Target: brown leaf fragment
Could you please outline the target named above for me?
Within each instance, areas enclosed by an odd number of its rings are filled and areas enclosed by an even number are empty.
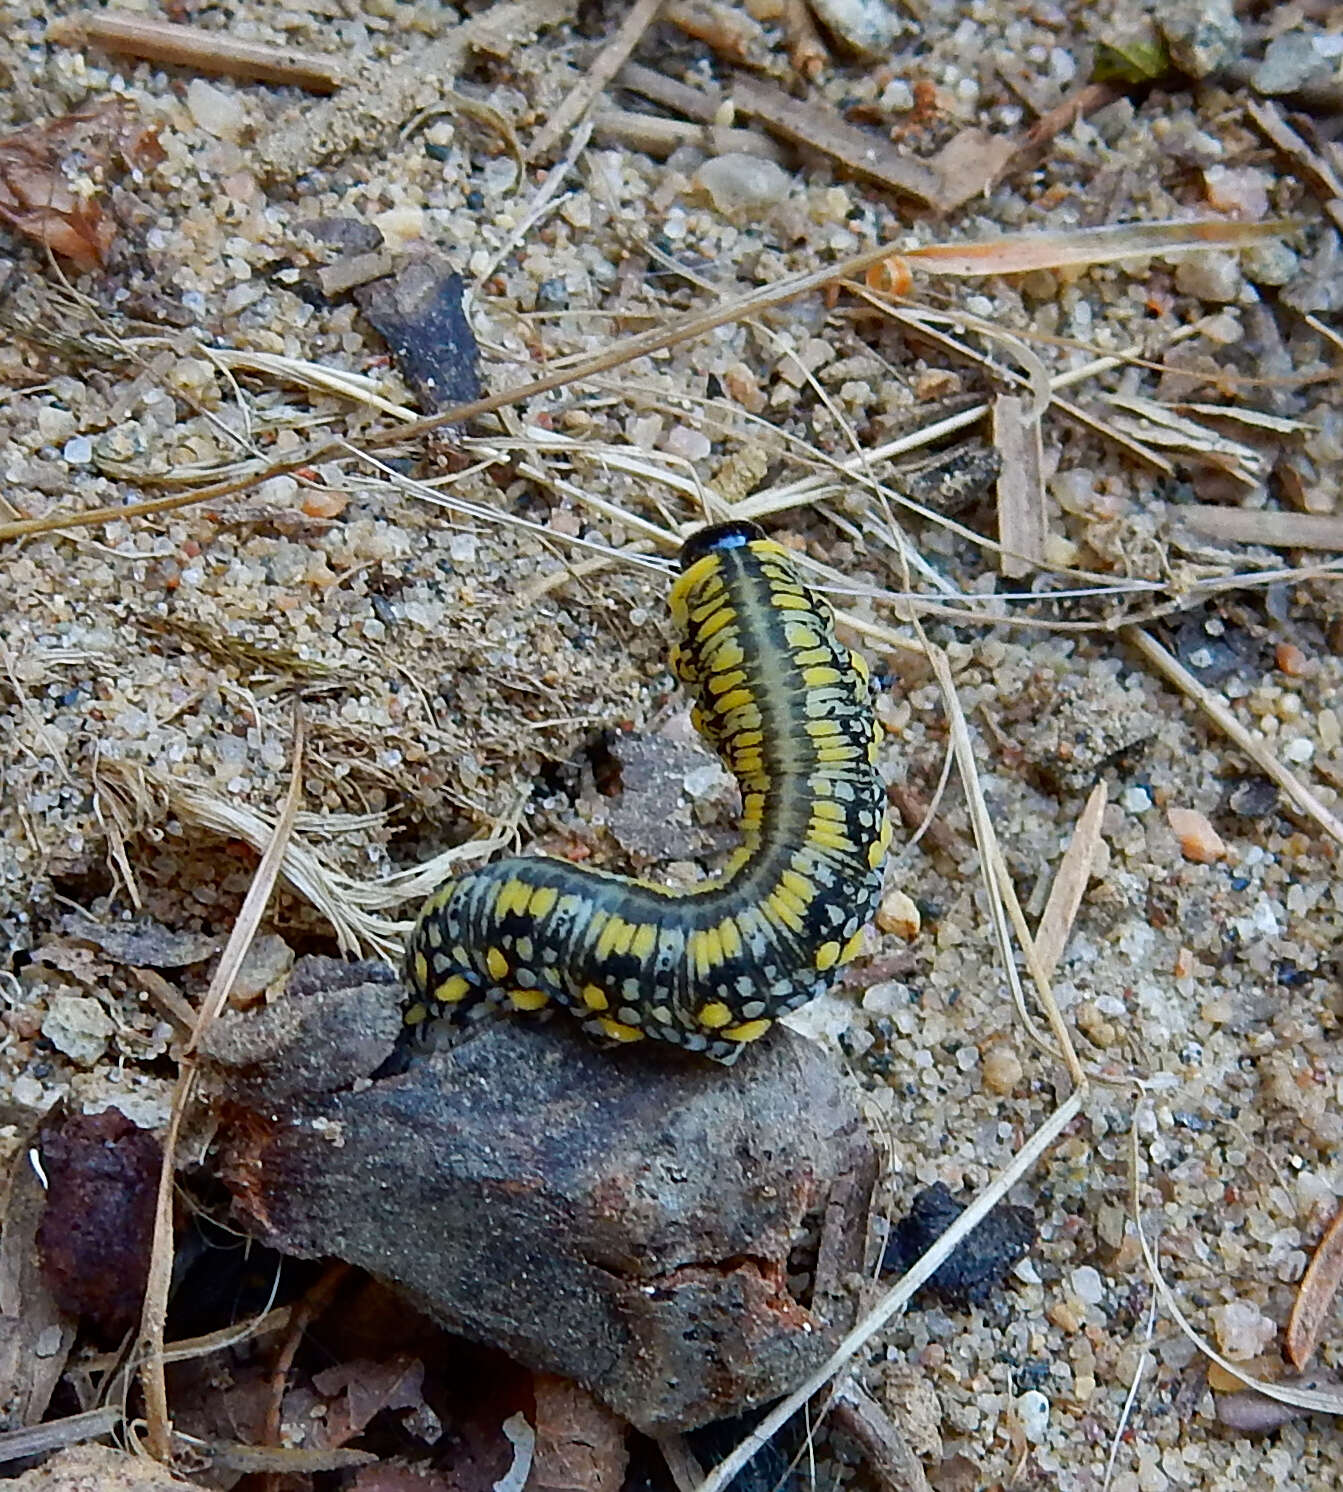
[[[130,169],[150,165],[164,157],[155,132],[138,124],[124,104],[113,102],[89,106],[64,116],[42,120],[0,139],[0,220],[81,269],[94,269],[104,262],[116,235],[116,227],[84,185],[90,180],[100,181],[115,162]]]
[[[1302,1417],[1310,1411],[1298,1405],[1271,1397],[1251,1389],[1243,1389],[1237,1393],[1214,1393],[1217,1421],[1243,1435],[1261,1435],[1271,1433],[1292,1420]],[[1340,1380],[1335,1373],[1322,1371],[1298,1378],[1288,1377],[1276,1381],[1280,1388],[1314,1391],[1325,1391],[1338,1385]]]
[[[538,1374],[534,1379],[536,1440],[531,1474],[527,1483],[532,1492],[619,1492],[629,1460],[625,1442],[626,1425],[577,1384],[554,1375]]]
[[[1314,1353],[1327,1316],[1343,1279],[1343,1207],[1339,1208],[1322,1237],[1303,1278],[1288,1322],[1285,1347],[1287,1356],[1298,1371],[1304,1371]]]
[[[327,1369],[313,1376],[313,1385],[321,1395],[337,1400],[329,1408],[325,1418],[325,1443],[338,1447],[362,1432],[375,1415],[385,1409],[417,1409],[423,1402],[424,1363],[415,1358],[399,1354],[386,1362],[358,1359]]]
[[[136,1318],[144,1292],[162,1147],[149,1131],[140,1129],[114,1107],[94,1115],[74,1114],[42,1135],[41,1158],[48,1183],[47,1199],[36,1240],[47,1285],[63,1309],[90,1322],[106,1339],[119,1335]]]

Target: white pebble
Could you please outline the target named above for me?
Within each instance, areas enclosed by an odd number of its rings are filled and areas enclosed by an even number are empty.
[[[1104,1296],[1104,1282],[1099,1272],[1093,1266],[1085,1265],[1073,1270],[1070,1277],[1071,1286],[1075,1294],[1086,1304],[1098,1305]]]
[[[1315,748],[1313,741],[1306,737],[1298,737],[1289,742],[1285,748],[1283,754],[1293,764],[1304,765],[1313,759]]]
[[[1121,806],[1129,813],[1139,814],[1149,811],[1152,806],[1152,799],[1147,789],[1141,786],[1135,785],[1129,787],[1121,794],[1120,799]]]
[[[454,535],[449,544],[449,553],[451,560],[455,563],[466,565],[474,564],[477,556],[477,540],[473,534],[463,533]]]
[[[198,127],[207,133],[223,139],[236,140],[241,133],[246,120],[245,111],[237,94],[226,92],[205,80],[196,78],[188,85],[186,99],[187,107]]]
[[[1176,288],[1182,293],[1204,301],[1223,303],[1236,300],[1243,283],[1238,259],[1230,253],[1205,252],[1183,260],[1177,267],[1174,277]]]
[[[662,442],[662,448],[669,453],[693,462],[705,460],[712,452],[712,443],[702,432],[685,425],[677,424],[667,433]]]
[[[777,205],[787,197],[793,178],[774,162],[740,152],[733,152],[704,161],[696,176],[696,184],[709,195],[716,209],[728,217],[746,217]]]
[[[1235,1300],[1214,1308],[1211,1313],[1217,1344],[1231,1361],[1248,1361],[1262,1354],[1274,1340],[1277,1334],[1277,1324],[1262,1313],[1257,1305],[1245,1300]]]
[[[63,458],[69,465],[87,465],[92,461],[93,453],[93,443],[90,437],[83,435],[72,437],[65,444],[62,451]]]
[[[1016,1412],[1024,1434],[1027,1440],[1035,1444],[1042,1442],[1047,1432],[1050,1410],[1050,1401],[1040,1390],[1030,1390],[1017,1398],[1015,1405]]]

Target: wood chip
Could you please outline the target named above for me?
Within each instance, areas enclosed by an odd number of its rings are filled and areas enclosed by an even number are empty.
[[[1000,395],[995,399],[992,412],[993,443],[1002,461],[997,482],[997,503],[1000,574],[1017,580],[1044,566],[1047,531],[1041,428],[1033,400],[1015,395]]]
[[[911,197],[930,207],[944,209],[944,186],[941,174],[928,164],[910,157],[883,137],[848,123],[827,106],[808,100],[798,100],[772,84],[743,75],[734,82],[732,96],[736,108],[782,138],[830,156],[851,173],[872,180],[903,196]]]
[[[47,41],[69,46],[93,45],[113,53],[184,68],[197,72],[294,86],[318,93],[333,93],[347,81],[348,72],[341,59],[265,42],[241,39],[224,32],[159,21],[127,13],[108,11],[61,17],[48,25]]]
[[[1285,1345],[1286,1354],[1298,1371],[1303,1371],[1313,1356],[1326,1320],[1343,1278],[1343,1206],[1336,1213],[1320,1241],[1303,1278],[1288,1322]]]
[[[1266,509],[1245,509],[1212,505],[1183,505],[1169,509],[1169,520],[1198,537],[1222,544],[1251,544],[1274,548],[1294,548],[1343,552],[1343,515],[1298,513]]]
[[[617,77],[618,84],[692,120],[707,124],[715,124],[722,102],[721,92],[715,88],[702,89],[670,77],[657,70],[638,63],[627,62]]]

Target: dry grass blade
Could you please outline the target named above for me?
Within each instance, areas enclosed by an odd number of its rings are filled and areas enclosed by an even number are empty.
[[[164,1331],[173,1256],[172,1200],[178,1137],[193,1094],[197,1072],[194,1055],[201,1038],[224,1005],[278,879],[300,800],[302,783],[303,741],[301,717],[296,714],[291,779],[285,801],[203,1002],[183,1058],[172,1105],[158,1187],[156,1219],[138,1343],[150,1454],[166,1464],[171,1454],[171,1427],[164,1374]]]
[[[972,244],[932,244],[903,252],[899,255],[917,267],[935,269],[938,273],[965,276],[1023,273],[1035,270],[1098,265],[1134,258],[1213,248],[1243,248],[1270,238],[1281,237],[1300,226],[1296,220],[1280,219],[1256,223],[1208,219],[1191,221],[1174,220],[1150,223],[1124,223],[1069,231],[1016,234]]]
[[[1153,1284],[1164,1306],[1186,1337],[1208,1358],[1232,1378],[1273,1400],[1312,1412],[1343,1415],[1343,1394],[1288,1386],[1252,1378],[1243,1366],[1226,1359],[1197,1330],[1187,1318],[1161,1272],[1153,1246],[1142,1226],[1140,1181],[1141,1161],[1139,1116],[1135,1115],[1130,1131],[1130,1208],[1137,1238]]]
[[[1035,935],[1035,949],[1043,971],[1051,978],[1062,956],[1090,876],[1097,849],[1101,843],[1101,827],[1107,795],[1105,783],[1097,783],[1089,797],[1060,863]]]
[[[830,1358],[798,1388],[774,1408],[746,1438],[709,1473],[696,1492],[723,1492],[730,1482],[811,1397],[826,1386],[911,1298],[1007,1193],[1039,1160],[1082,1110],[1083,1089],[1072,1093],[1016,1154],[1011,1164],[973,1200],[956,1221],[842,1341]]]
[[[1343,1280],[1343,1206],[1336,1213],[1320,1241],[1303,1278],[1289,1319],[1286,1336],[1286,1353],[1298,1371],[1303,1371],[1314,1354],[1326,1317]]]
[[[1343,844],[1343,822],[1324,804],[1260,742],[1254,739],[1225,703],[1204,686],[1159,643],[1141,628],[1128,626],[1121,629],[1120,635],[1148,660],[1178,689],[1198,705],[1214,724],[1241,750],[1289,797],[1299,810],[1311,818],[1339,844]]]

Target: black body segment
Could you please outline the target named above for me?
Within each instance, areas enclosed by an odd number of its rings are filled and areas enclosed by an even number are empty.
[[[853,951],[878,899],[890,831],[876,758],[878,740],[865,663],[836,639],[829,607],[801,582],[787,552],[751,524],[732,523],[704,529],[687,540],[669,602],[678,639],[671,653],[674,670],[694,699],[693,721],[739,782],[742,796],[741,843],[719,875],[684,893],[542,857],[508,858],[447,883],[426,902],[408,944],[404,975],[415,996],[406,1021],[465,1010],[483,1000],[527,1011],[555,1002],[574,1010],[591,1033],[617,1041],[659,1039],[730,1063],[779,1016],[823,993]]]

